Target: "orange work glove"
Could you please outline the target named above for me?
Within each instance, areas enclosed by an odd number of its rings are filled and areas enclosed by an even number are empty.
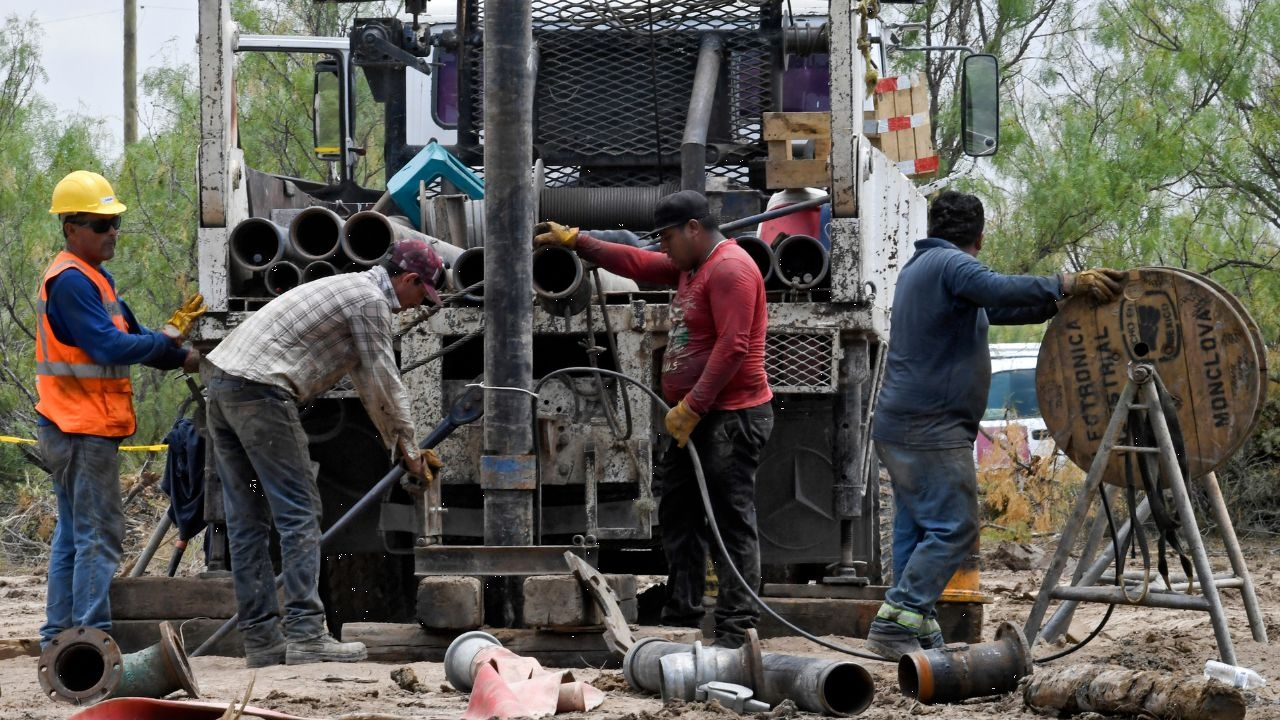
[[[700,416],[693,412],[683,399],[665,416],[665,426],[667,431],[677,442],[678,448],[684,448],[689,440],[690,435],[700,420]]]
[[[419,451],[407,451],[402,445],[402,462],[405,466],[408,475],[402,479],[402,485],[408,490],[419,494],[425,491],[428,485],[435,481],[444,465],[437,453],[432,448]]]
[[[1120,293],[1122,284],[1127,278],[1127,272],[1113,270],[1105,268],[1094,268],[1075,273],[1065,273],[1061,275],[1062,289],[1064,296],[1070,297],[1077,296],[1088,296],[1099,302],[1110,302]]]
[[[557,245],[570,249],[574,249],[579,233],[579,228],[573,227],[567,227],[558,223],[548,221],[539,223],[534,228],[534,246]]]

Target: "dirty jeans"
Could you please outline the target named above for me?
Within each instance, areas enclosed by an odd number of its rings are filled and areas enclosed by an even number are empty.
[[[755,503],[755,477],[762,451],[773,429],[772,407],[767,403],[744,410],[708,412],[694,429],[691,439],[699,454],[717,526],[732,562],[753,590],[758,589],[760,578],[760,556]],[[662,612],[663,624],[697,626],[704,613],[702,602],[705,586],[707,547],[714,547],[689,453],[672,442],[660,461],[656,474],[660,497],[658,513],[662,532],[662,543],[669,571],[668,586],[670,597]],[[744,587],[736,581],[715,552],[719,588],[715,614],[717,635],[740,641],[746,631],[757,624],[760,613]]]
[[[269,648],[283,641],[304,641],[325,632],[323,605],[318,594],[321,502],[312,467],[306,437],[299,420],[295,402],[285,390],[212,370],[205,373],[208,390],[207,423],[226,508],[228,537],[241,632],[247,652]],[[285,607],[282,631],[269,547],[272,522],[279,533]]]
[[[52,540],[47,583],[46,622],[40,630],[42,647],[62,631],[72,627],[88,626],[107,631],[111,629],[109,586],[121,560],[124,523],[118,473],[118,449],[121,439],[64,433],[54,425],[45,425],[38,428],[39,448],[43,459],[51,469],[58,516]]]
[[[936,616],[935,605],[947,583],[971,551],[979,530],[976,474],[972,447],[943,449],[915,449],[876,440],[877,455],[891,477],[895,512],[892,541],[894,584],[886,594],[885,606],[893,609],[894,622],[918,630],[923,622]]]

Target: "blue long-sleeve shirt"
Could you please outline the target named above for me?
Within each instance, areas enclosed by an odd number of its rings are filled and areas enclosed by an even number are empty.
[[[877,440],[920,449],[941,449],[973,446],[987,402],[991,372],[988,339],[989,324],[1030,324],[1046,321],[1057,313],[1056,301],[1062,297],[1060,278],[1000,275],[947,240],[928,238],[916,242],[916,252],[898,275],[891,317],[891,334],[884,381],[875,411],[872,435]]]
[[[76,346],[84,350],[97,365],[122,365],[141,364],[163,370],[180,368],[186,358],[188,350],[175,346],[171,340],[161,333],[147,329],[139,323],[126,303],[120,299],[121,310],[130,331],[123,333],[113,324],[96,287],[89,278],[76,268],[69,268],[49,281],[46,312],[55,337],[62,343]],[[114,289],[114,279],[106,269],[99,268]],[[41,415],[37,421],[43,426],[51,423]]]

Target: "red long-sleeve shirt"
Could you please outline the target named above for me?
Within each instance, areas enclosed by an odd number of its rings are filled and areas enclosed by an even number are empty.
[[[759,270],[744,250],[731,240],[720,243],[700,266],[689,272],[681,272],[665,254],[609,243],[581,234],[575,245],[580,256],[613,273],[643,282],[677,287],[670,311],[670,327],[662,371],[663,396],[673,405],[683,398],[691,410],[701,416],[712,410],[734,410],[754,407],[772,399],[764,366],[765,341],[768,322],[764,286]]]

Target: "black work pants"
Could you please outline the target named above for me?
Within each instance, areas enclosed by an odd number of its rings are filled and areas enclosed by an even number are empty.
[[[755,407],[732,411],[712,411],[701,419],[690,437],[699,454],[716,523],[731,561],[754,591],[760,583],[760,557],[755,500],[755,477],[764,447],[772,431],[773,415],[769,402]],[[668,584],[670,596],[661,614],[664,625],[698,626],[704,613],[702,604],[708,547],[714,548],[689,452],[671,441],[657,468],[659,503],[658,514],[662,532],[662,543],[669,571]],[[740,641],[746,630],[755,626],[760,614],[746,589],[734,578],[717,551],[714,556],[719,584],[715,615],[717,636]]]

